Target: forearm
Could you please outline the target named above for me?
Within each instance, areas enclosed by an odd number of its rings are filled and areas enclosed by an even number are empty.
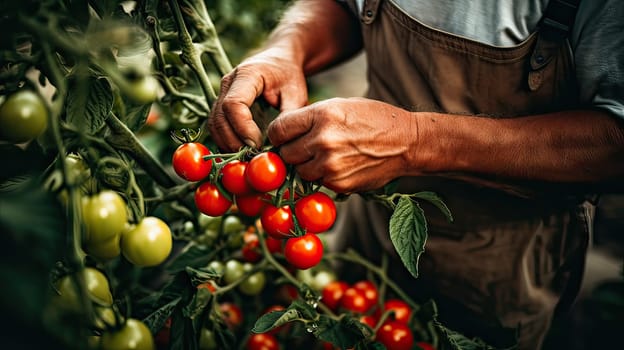
[[[301,65],[306,75],[312,74],[324,68],[337,63],[351,56],[361,48],[362,42],[357,20],[348,11],[335,0],[299,0],[294,3],[285,13],[279,24],[271,34],[263,48],[280,50],[280,54],[291,58]]]
[[[624,123],[605,113],[596,111],[568,111],[545,115],[503,119],[429,113],[418,115],[418,144],[410,158],[423,165],[425,172],[437,174],[452,173],[487,176],[501,179],[539,181],[555,183],[596,183],[613,182],[624,177]]]

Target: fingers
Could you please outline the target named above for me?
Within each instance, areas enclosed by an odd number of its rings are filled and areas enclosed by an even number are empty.
[[[269,124],[267,131],[267,135],[271,143],[275,146],[279,146],[299,137],[311,130],[314,125],[314,109],[310,106],[298,109],[281,113],[278,117]]]
[[[250,109],[250,107],[262,91],[263,87],[262,78],[257,75],[248,73],[249,70],[242,70],[236,69],[222,79],[220,95],[214,105],[212,113],[208,125],[210,129],[212,138],[220,149],[231,151],[238,149],[245,144],[254,147],[260,147],[262,143],[262,133],[254,121]]]

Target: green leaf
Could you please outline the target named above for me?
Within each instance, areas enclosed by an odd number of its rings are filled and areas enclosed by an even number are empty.
[[[153,334],[156,334],[164,325],[166,321],[173,313],[181,298],[176,298],[158,309],[143,319],[143,321]]]
[[[251,331],[255,333],[264,333],[294,320],[299,319],[299,313],[294,309],[288,309],[286,310],[273,311],[263,315],[257,319]]]
[[[145,123],[147,119],[149,112],[151,108],[151,104],[145,104],[137,106],[130,106],[129,109],[127,104],[126,114],[123,116],[122,120],[130,130],[134,132],[138,131]]]
[[[438,195],[436,193],[428,191],[422,191],[412,195],[413,198],[417,198],[425,200],[429,202],[438,208],[447,218],[450,222],[454,221],[451,211]]]
[[[356,319],[350,316],[344,316],[337,321],[325,315],[320,315],[317,325],[317,329],[314,334],[320,339],[333,344],[343,349],[353,348],[358,343],[366,339],[372,335],[370,329]]]
[[[192,285],[195,286],[208,281],[217,279],[221,276],[211,268],[208,267],[197,269],[187,266],[185,270],[189,277]]]
[[[180,271],[186,270],[187,267],[193,267],[204,266],[213,260],[216,251],[213,249],[204,245],[200,245],[191,241],[184,247],[179,255],[166,266],[166,271],[170,273],[176,273]]]
[[[199,288],[192,298],[188,305],[185,306],[182,311],[184,316],[192,320],[203,314],[210,301],[212,298],[212,293],[207,289],[203,288]]]
[[[66,103],[66,117],[67,121],[83,131],[92,134],[101,128],[112,110],[114,100],[111,86],[109,82],[106,78],[98,78],[91,76],[84,79],[74,77],[70,79]]]
[[[391,240],[404,265],[414,278],[418,277],[418,261],[420,256],[423,252],[427,237],[427,227],[424,212],[417,203],[412,200],[407,196],[402,196],[399,201],[390,219],[389,228]]]

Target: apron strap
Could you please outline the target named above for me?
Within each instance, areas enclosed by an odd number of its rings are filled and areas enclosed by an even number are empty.
[[[538,34],[535,47],[531,56],[528,80],[529,88],[533,91],[538,90],[542,83],[542,69],[556,56],[558,51],[567,38],[574,24],[575,19],[580,0],[551,0],[548,5],[542,18],[538,26]]]
[[[362,22],[366,24],[370,24],[374,21],[377,16],[381,0],[364,0],[361,13],[360,14],[360,18]]]

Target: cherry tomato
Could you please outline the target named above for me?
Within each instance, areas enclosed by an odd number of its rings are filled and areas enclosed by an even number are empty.
[[[368,308],[370,308],[377,304],[378,300],[378,292],[377,288],[373,282],[366,280],[356,282],[353,286],[353,288],[360,290],[363,292],[368,304]]]
[[[260,192],[269,192],[278,189],[284,182],[286,178],[286,167],[283,161],[277,153],[271,152],[263,152],[253,157],[248,164],[245,171],[245,176],[251,187]]]
[[[113,300],[108,279],[101,271],[91,267],[86,267],[82,272],[87,293],[90,299],[103,306],[109,306],[113,304]],[[57,284],[57,289],[60,296],[60,302],[69,308],[76,310],[82,307],[80,303],[76,286],[71,275],[66,275],[59,280]]]
[[[142,322],[138,320],[130,318],[126,322],[119,330],[105,331],[101,336],[99,349],[104,350],[155,350],[155,343],[152,335],[148,327]]]
[[[224,188],[232,194],[237,195],[244,195],[252,193],[253,189],[249,185],[245,176],[245,170],[248,163],[243,161],[234,160],[228,163],[223,167],[221,171],[222,175],[221,180]]]
[[[384,302],[383,309],[385,311],[390,310],[394,310],[394,316],[390,316],[396,321],[401,322],[408,325],[412,312],[411,307],[407,303],[402,300],[398,299],[389,299]]]
[[[120,240],[121,235],[119,234],[105,241],[93,243],[94,242],[85,242],[84,251],[89,255],[96,259],[103,260],[109,260],[115,258],[121,254]]]
[[[282,253],[283,249],[282,244],[283,240],[274,238],[269,236],[265,237],[265,242],[270,253],[274,254],[277,253]]]
[[[396,321],[386,321],[377,332],[376,340],[383,344],[387,349],[400,350],[411,350],[414,343],[414,338],[412,333],[408,326],[403,323]]]
[[[127,205],[119,194],[111,190],[104,190],[99,193],[90,197],[83,197],[82,202],[82,220],[84,224],[86,233],[85,242],[87,245],[96,244],[110,240],[119,235],[125,230],[127,221]]]
[[[343,295],[340,301],[340,307],[349,311],[360,314],[366,313],[370,307],[369,303],[363,291],[352,287],[350,287],[345,290]]]
[[[254,263],[260,260],[262,256],[259,242],[257,239],[253,241],[244,242],[243,247],[242,246],[241,251],[243,258],[246,262]]]
[[[215,335],[213,331],[204,327],[205,328],[202,328],[200,332],[199,343],[199,350],[214,350],[218,349],[218,344],[217,346]]]
[[[131,99],[135,102],[139,104],[145,104],[150,103],[156,100],[158,96],[158,91],[160,87],[160,84],[156,78],[150,75],[148,76],[143,76],[136,79],[132,79],[129,83],[126,89],[124,89],[124,93]]]
[[[204,156],[211,154],[210,150],[204,145],[198,142],[188,142],[180,145],[174,152],[172,160],[172,165],[174,170],[179,176],[188,181],[198,181],[202,180],[208,176],[211,170],[212,164],[211,160],[204,160]]]
[[[222,302],[219,306],[219,310],[224,321],[227,326],[231,329],[236,329],[242,325],[243,321],[243,314],[241,308],[237,305],[231,302]]]
[[[321,233],[327,231],[334,224],[336,217],[336,207],[334,201],[326,194],[322,192],[317,192],[299,199],[295,204],[295,214],[299,224],[305,231],[316,233]]]
[[[326,285],[331,282],[337,280],[337,276],[334,272],[323,266],[318,266],[305,270],[298,270],[296,274],[297,279],[305,283],[315,291],[321,292]]]
[[[236,281],[241,278],[244,274],[244,270],[243,265],[240,261],[232,259],[233,260],[228,260],[225,264],[223,275],[223,279],[226,284],[230,284]]]
[[[48,112],[44,102],[34,90],[22,89],[9,96],[0,107],[0,139],[15,143],[22,143],[33,139],[39,136],[46,130],[48,122]]]
[[[417,342],[416,345],[423,350],[436,350],[434,346],[432,344],[425,342]]]
[[[228,211],[232,204],[232,202],[222,193],[220,191],[216,185],[209,182],[205,182],[199,186],[196,190],[194,198],[196,206],[200,212],[206,215],[217,217],[223,215]]]
[[[261,214],[263,210],[267,205],[270,201],[270,196],[266,194],[261,194],[254,193],[250,194],[244,195],[239,195],[235,196],[235,202],[240,213],[247,216],[251,217],[255,217]]]
[[[266,274],[262,271],[257,271],[249,276],[240,283],[238,287],[242,294],[249,295],[249,296],[258,295],[264,288],[266,284]],[[250,263],[243,264],[243,269],[246,273],[253,269],[253,265]]]
[[[343,296],[345,292],[349,287],[347,283],[343,281],[335,281],[329,283],[323,288],[321,301],[332,310],[335,311],[337,310]]]
[[[367,325],[368,326],[372,329],[374,329],[377,324],[378,321],[374,316],[370,315],[362,315],[359,319],[360,322]]]
[[[277,340],[273,335],[266,333],[261,333],[259,334],[252,334],[249,338],[246,344],[246,350],[276,350],[281,349]]]
[[[287,205],[278,208],[271,204],[267,204],[261,215],[260,220],[263,228],[268,235],[277,239],[283,239],[293,237],[293,232],[295,228],[290,207]]]
[[[165,261],[172,251],[172,237],[170,228],[165,222],[156,217],[145,217],[132,229],[124,233],[121,238],[121,250],[124,257],[134,265],[142,267],[155,266],[160,264]]]
[[[302,236],[289,238],[286,243],[284,250],[284,254],[286,259],[290,264],[299,269],[306,269],[315,266],[321,261],[323,254],[323,244],[316,234],[312,233],[308,233]]]

